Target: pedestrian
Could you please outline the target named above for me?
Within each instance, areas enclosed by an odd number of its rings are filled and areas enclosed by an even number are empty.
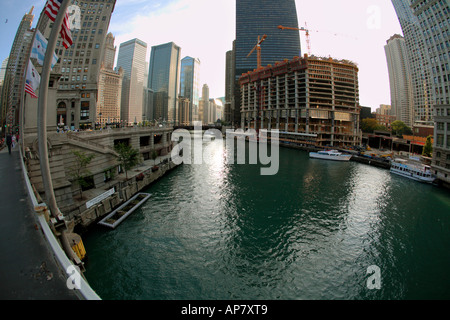
[[[6,138],[6,142],[8,147],[9,154],[11,154],[12,137],[9,133]]]
[[[13,133],[12,138],[12,148],[14,148],[16,144],[16,137]]]

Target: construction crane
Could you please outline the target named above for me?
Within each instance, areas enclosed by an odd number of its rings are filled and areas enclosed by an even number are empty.
[[[310,57],[311,53],[311,47],[309,30],[308,29],[303,27],[299,28],[291,27],[287,27],[280,25],[277,27],[282,30],[290,30],[305,31],[306,36],[306,40],[308,49],[308,54]],[[305,22],[305,25],[307,28],[306,24]]]
[[[267,35],[264,34],[262,37],[258,36],[258,40],[256,45],[255,46],[250,52],[247,56],[248,57],[252,54],[255,49],[256,49],[257,53],[257,69],[261,69],[261,45],[263,41],[267,38]]]

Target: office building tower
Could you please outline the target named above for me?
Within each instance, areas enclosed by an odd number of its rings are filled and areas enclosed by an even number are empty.
[[[9,57],[7,57],[7,58],[3,60],[0,71],[0,86],[3,82],[5,77],[7,66],[9,59]]]
[[[430,64],[428,68],[432,78],[432,86],[434,109],[434,123],[435,129],[432,168],[438,179],[450,187],[450,17],[450,4],[448,0],[415,0],[411,2],[411,8],[414,15],[417,19],[421,35],[425,40],[426,53],[429,58]]]
[[[73,43],[70,47],[66,49],[60,36],[56,44],[55,54],[60,58],[52,71],[52,76],[60,75],[57,83],[56,106],[56,120],[58,125],[74,129],[83,129],[94,128],[99,115],[97,110],[99,77],[101,65],[104,57],[105,43],[111,17],[116,1],[112,0],[103,2],[92,0],[86,0],[82,2],[71,0],[71,5],[78,5],[80,9],[80,29],[75,28],[71,31]],[[41,14],[38,24],[38,28],[45,38],[49,38],[53,23],[45,14]]]
[[[3,83],[0,100],[0,122],[2,129],[6,131],[12,129],[19,124],[19,109],[22,97],[21,96],[22,89],[24,85],[24,72],[28,62],[26,59],[31,49],[31,43],[33,35],[31,28],[34,17],[33,12],[34,7],[32,7],[30,11],[24,15],[20,23],[12,45],[9,57],[7,61]]]
[[[209,100],[210,102],[209,95],[209,88],[207,84],[204,84],[202,88],[202,96],[199,102],[199,121],[200,121],[204,124],[208,124],[209,122]]]
[[[155,120],[172,124],[177,124],[178,106],[178,94],[180,79],[180,62],[181,48],[174,43],[168,43],[152,47],[150,58],[148,76],[148,87],[153,91],[154,97],[153,101],[154,115]]]
[[[200,77],[200,59],[190,57],[186,57],[181,60],[180,92],[180,96],[189,100],[188,121],[190,122],[198,120],[199,97],[200,93],[200,83],[199,85]],[[186,103],[186,100],[183,101]]]
[[[232,116],[234,111],[234,85],[235,81],[234,70],[234,52],[235,51],[231,50],[226,52],[226,60],[225,83],[225,95],[224,112],[224,116],[223,120],[228,124],[232,124],[234,117]]]
[[[125,124],[130,125],[142,122],[143,108],[143,98],[144,78],[146,63],[145,59],[147,50],[147,44],[139,39],[133,39],[120,44],[117,64],[117,68],[122,68],[124,72],[122,87],[121,119]]]
[[[110,32],[106,38],[104,52],[104,56],[100,70],[98,86],[97,122],[102,128],[106,125],[118,125],[121,119],[120,114],[123,74],[123,69],[119,67],[118,71],[113,70],[116,48],[114,45],[114,37]]]
[[[412,84],[414,119],[414,124],[433,124],[432,115],[432,110],[435,97],[433,87],[433,77],[431,73],[431,62],[427,44],[430,41],[428,36],[424,36],[417,16],[415,16],[411,7],[412,0],[392,0],[393,5],[399,20],[403,33],[410,70],[410,75]]]
[[[389,76],[391,101],[391,114],[389,115],[395,116],[396,119],[404,122],[407,126],[412,127],[414,123],[414,114],[411,76],[405,41],[403,37],[399,35],[393,35],[387,42],[384,48],[386,56]]]
[[[236,62],[236,69],[235,73],[237,77],[244,73],[251,71],[257,67],[257,61],[256,50],[248,59],[247,56],[256,44],[259,36],[267,35],[267,37],[261,46],[261,65],[263,66],[287,59],[292,59],[296,56],[300,56],[300,37],[298,31],[292,31],[288,30],[282,31],[277,27],[280,25],[291,27],[298,28],[297,12],[294,0],[283,0],[279,1],[265,0],[256,1],[250,0],[236,0],[236,42],[235,46]]]

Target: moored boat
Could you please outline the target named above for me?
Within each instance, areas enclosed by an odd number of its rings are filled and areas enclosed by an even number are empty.
[[[395,159],[391,161],[390,172],[394,174],[398,175],[414,180],[426,183],[432,183],[435,181],[436,177],[432,174],[430,166],[421,163],[416,161],[410,161],[403,159]]]
[[[309,154],[310,158],[339,161],[348,161],[351,159],[352,155],[346,154],[341,154],[343,153],[336,151],[338,150],[325,150],[321,151],[315,152],[310,152]]]

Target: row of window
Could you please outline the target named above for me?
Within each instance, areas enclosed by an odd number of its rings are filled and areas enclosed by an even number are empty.
[[[445,128],[446,126],[447,128],[447,129],[450,133],[450,122],[448,123],[437,122],[437,130],[444,130]]]
[[[437,147],[444,147],[444,134],[436,134],[436,141],[435,143]],[[450,135],[447,135],[446,144],[445,148],[450,148]]]

